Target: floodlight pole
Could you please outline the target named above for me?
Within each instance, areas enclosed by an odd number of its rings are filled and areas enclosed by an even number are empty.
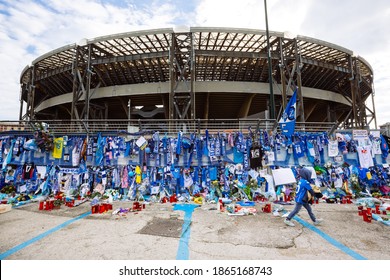
[[[266,26],[266,30],[267,50],[268,66],[269,80],[270,100],[270,119],[275,119],[275,103],[273,89],[272,67],[271,56],[270,52],[269,33],[268,23],[267,6],[267,2],[268,1],[264,0],[265,16]]]
[[[128,118],[129,124],[130,126],[131,114],[131,99],[128,100],[128,106],[127,104],[128,108]]]

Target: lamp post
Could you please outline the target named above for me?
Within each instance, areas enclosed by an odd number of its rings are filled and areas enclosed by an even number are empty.
[[[128,106],[127,104],[128,108],[128,118],[129,124],[130,126],[131,114],[131,99],[128,100]]]
[[[267,50],[268,66],[269,80],[270,100],[269,104],[270,106],[270,119],[275,119],[275,103],[273,89],[272,69],[271,55],[270,52],[269,33],[268,24],[267,5],[267,1],[265,0],[264,0],[265,16],[266,26],[266,30]]]

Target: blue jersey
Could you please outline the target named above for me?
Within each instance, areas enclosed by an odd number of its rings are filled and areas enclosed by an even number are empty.
[[[307,199],[306,195],[307,191],[312,190],[312,188],[310,184],[307,180],[303,179],[300,179],[296,191],[296,195],[295,200],[296,202],[301,204],[309,202],[307,200]]]

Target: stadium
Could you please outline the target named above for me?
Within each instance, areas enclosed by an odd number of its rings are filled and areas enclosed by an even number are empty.
[[[76,44],[67,45],[40,56],[22,71],[20,79],[21,91],[19,120],[23,121],[38,120],[57,120],[66,121],[89,120],[151,120],[155,121],[178,120],[241,120],[278,119],[294,90],[298,90],[297,121],[306,124],[329,124],[338,129],[366,128],[374,121],[376,126],[375,109],[368,106],[374,99],[373,71],[369,63],[348,49],[317,39],[278,32],[269,32],[269,37],[264,30],[245,29],[192,27],[179,29],[170,28],[130,32],[82,40]]]
[[[317,39],[283,33],[249,29],[207,28],[192,27],[139,31],[81,40],[76,44],[67,45],[40,56],[22,71],[20,79],[21,84],[19,122],[0,123],[0,157],[3,161],[0,176],[0,213],[13,211],[4,215],[2,224],[18,221],[22,227],[6,226],[3,233],[1,259],[31,259],[44,252],[43,258],[110,259],[104,252],[108,247],[116,249],[113,257],[144,259],[150,257],[173,258],[172,247],[179,243],[176,259],[222,258],[226,255],[238,259],[256,259],[260,256],[291,259],[295,254],[304,258],[363,259],[389,256],[388,241],[381,233],[389,223],[386,205],[390,195],[390,138],[369,127],[375,119],[373,71],[369,63],[348,49]],[[291,221],[282,219],[286,212],[296,213],[304,205],[314,226],[307,222],[308,216],[295,217],[296,230],[283,228],[282,223],[292,227]],[[340,239],[356,248],[356,253],[335,239],[359,231],[378,234],[368,242],[368,235],[360,238]],[[63,237],[68,232],[72,243],[78,235],[81,243],[74,243],[76,250],[62,250]],[[306,198],[309,188],[317,189],[311,202]],[[297,247],[302,241],[302,231],[307,237],[309,246]],[[117,246],[111,242],[101,242],[106,235],[118,241]],[[321,215],[318,220],[311,212],[310,202]],[[278,127],[281,116],[287,127],[287,133]],[[269,230],[260,234],[253,230],[254,225]],[[90,232],[101,232],[99,240],[91,239]],[[329,243],[319,246],[318,238],[312,231]],[[46,236],[52,233],[61,238],[59,242]],[[324,218],[324,232],[316,227]],[[144,248],[142,244],[154,244],[152,249]],[[266,240],[263,236],[282,237]],[[238,225],[241,239],[237,239]],[[9,236],[19,237],[10,241]],[[287,113],[292,107],[294,114]]]

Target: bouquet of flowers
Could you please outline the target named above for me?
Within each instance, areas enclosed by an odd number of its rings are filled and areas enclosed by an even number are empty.
[[[11,185],[6,185],[8,186],[4,186],[1,190],[1,193],[8,194],[12,194],[10,193],[16,192],[16,190],[15,186]]]
[[[361,185],[360,187],[358,176],[355,174],[351,174],[350,179],[350,187],[353,192],[354,192],[355,196],[359,196],[359,194],[362,190]]]

